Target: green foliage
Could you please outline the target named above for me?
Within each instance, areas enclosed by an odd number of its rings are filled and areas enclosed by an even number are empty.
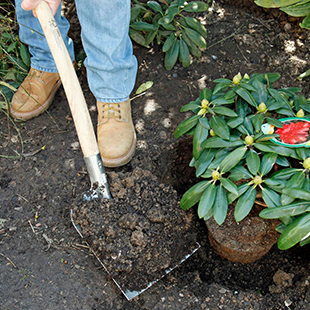
[[[6,16],[0,13],[0,34],[1,32],[0,41],[0,109],[8,109],[9,103],[15,91],[24,79],[29,70],[30,64],[30,56],[27,47],[19,41],[17,25],[14,19],[10,17],[14,11],[13,5],[10,10],[6,12]]]
[[[304,245],[310,242],[309,236],[310,232],[310,201],[309,186],[310,182],[309,175],[309,170],[305,169],[304,171],[299,171],[294,173],[293,177],[302,173],[307,174],[307,177],[303,178],[299,184],[289,187],[282,188],[282,196],[284,195],[289,197],[288,203],[285,202],[274,208],[261,211],[260,216],[266,219],[281,219],[285,220],[281,225],[281,235],[278,241],[279,248],[285,250],[297,244]]]
[[[262,211],[260,216],[264,218],[280,219],[282,223],[277,230],[283,231],[278,244],[280,249],[286,249],[298,243],[305,244],[310,241],[310,219],[308,215],[310,208],[310,149],[305,147],[293,148],[275,144],[271,139],[280,135],[273,133],[264,134],[261,129],[264,124],[269,124],[279,128],[283,126],[279,119],[289,116],[296,116],[301,109],[304,118],[310,117],[309,102],[299,93],[302,89],[291,87],[292,88],[275,89],[272,84],[280,78],[279,74],[273,73],[246,75],[242,77],[240,73],[231,80],[227,79],[215,79],[216,86],[212,89],[206,88],[201,91],[197,99],[181,107],[182,112],[192,111],[193,115],[181,122],[175,130],[176,139],[185,134],[193,135],[193,159],[190,164],[196,168],[196,176],[204,180],[195,185],[184,194],[180,204],[182,209],[188,209],[198,204],[198,217],[206,220],[212,217],[220,225],[225,221],[228,205],[234,206],[234,217],[237,222],[242,221],[251,211],[259,193],[267,208]],[[296,167],[291,166],[293,161]]]
[[[304,17],[305,15],[305,19],[300,24],[301,27],[305,28],[310,29],[310,1],[308,0],[255,0],[255,3],[260,6],[267,8],[277,8],[291,16],[300,17]]]
[[[254,2],[259,6],[267,8],[277,8],[289,15],[291,16],[300,17],[305,17],[301,23],[299,25],[303,28],[310,29],[310,0],[255,0]],[[310,69],[308,69],[308,70],[299,75],[298,78],[300,80],[310,75]]]
[[[174,0],[150,1],[134,0],[131,10],[131,20],[129,33],[132,40],[141,45],[148,48],[156,41],[158,45],[162,45],[162,50],[165,54],[164,65],[167,70],[171,70],[178,60],[184,68],[189,66],[191,62],[191,55],[197,57],[201,57],[201,50],[206,49],[206,39],[207,33],[206,29],[197,18],[187,15],[195,13],[205,12],[209,7],[208,3],[201,1],[196,1],[186,2],[182,0]]]

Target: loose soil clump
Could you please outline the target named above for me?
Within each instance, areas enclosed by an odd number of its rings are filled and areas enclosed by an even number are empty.
[[[134,291],[140,291],[146,288],[148,284],[160,278],[176,266],[197,247],[195,230],[193,229],[192,216],[179,208],[179,197],[173,188],[159,183],[156,177],[149,171],[137,167],[132,172],[118,173],[110,172],[112,199],[95,200],[91,202],[78,201],[74,203],[73,214],[74,223],[80,227],[82,235],[95,252],[110,274],[125,290]]]

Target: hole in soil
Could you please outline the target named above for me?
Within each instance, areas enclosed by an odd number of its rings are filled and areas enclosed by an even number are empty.
[[[269,293],[270,286],[275,284],[273,280],[274,275],[280,270],[293,275],[293,284],[306,277],[305,268],[308,270],[310,249],[307,246],[302,248],[296,246],[292,249],[285,251],[279,250],[275,244],[267,255],[255,262],[246,264],[231,262],[218,256],[214,251],[209,242],[207,234],[208,232],[204,221],[198,219],[196,206],[186,212],[192,212],[197,218],[197,229],[198,241],[203,246],[200,250],[179,267],[182,275],[190,274],[197,271],[201,280],[209,284],[216,282],[221,285],[225,286],[234,291],[243,290],[253,290],[263,294]],[[188,137],[176,143],[171,155],[166,157],[172,161],[161,165],[167,170],[161,169],[157,171],[166,171],[162,175],[158,176],[162,183],[172,185],[181,196],[192,186],[200,180],[195,177],[195,169],[189,166],[192,156],[192,137]],[[283,287],[283,291],[288,288]]]
[[[157,169],[157,172],[165,171],[157,176],[161,182],[167,185],[172,185],[175,190],[181,195],[198,181],[195,176],[195,170],[193,167],[189,167],[189,164],[192,158],[192,137],[188,136],[177,142],[171,153],[166,156],[164,162],[161,163],[161,167]]]

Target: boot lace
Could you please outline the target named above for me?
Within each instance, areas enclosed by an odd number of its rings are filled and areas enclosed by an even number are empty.
[[[44,72],[36,69],[32,69],[30,73],[29,71],[29,76],[34,78],[40,80],[40,82],[45,83],[42,79],[42,73]]]
[[[116,103],[103,103],[102,110],[102,118],[109,118],[107,119],[113,118],[117,118],[121,119],[121,115],[120,104]]]

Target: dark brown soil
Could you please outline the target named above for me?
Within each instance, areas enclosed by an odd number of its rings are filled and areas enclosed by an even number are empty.
[[[168,272],[181,263],[184,258],[198,248],[196,238],[195,225],[192,214],[178,209],[179,203],[177,192],[170,186],[160,185],[156,177],[151,172],[137,167],[131,172],[110,173],[112,200],[106,199],[82,202],[78,198],[73,209],[73,223],[78,226],[83,236],[107,270],[124,291],[139,292],[147,288],[149,284],[161,278]]]
[[[95,201],[89,205],[83,202],[82,195],[91,187],[64,92],[59,90],[48,112],[37,118],[27,122],[19,122],[14,125],[1,113],[0,154],[12,157],[0,157],[0,309],[58,310],[63,309],[103,310],[126,309],[272,309],[309,309],[310,296],[309,285],[309,247],[296,247],[287,251],[280,251],[275,245],[268,254],[256,262],[248,264],[233,263],[223,259],[215,253],[208,240],[205,223],[198,220],[195,210],[181,211],[176,203],[184,192],[195,182],[190,178],[195,175],[188,166],[190,158],[190,142],[185,138],[175,139],[173,135],[175,128],[188,114],[179,112],[181,107],[198,96],[200,89],[214,86],[212,81],[217,78],[232,78],[236,73],[279,72],[282,76],[277,85],[282,87],[293,86],[302,87],[304,96],[309,97],[309,77],[299,82],[296,77],[309,68],[309,32],[299,28],[298,22],[275,10],[267,11],[255,6],[252,1],[227,1],[217,1],[207,13],[198,15],[206,21],[208,47],[200,59],[193,59],[191,66],[183,69],[179,64],[172,71],[166,71],[163,66],[163,55],[156,45],[150,50],[134,45],[134,52],[140,62],[136,86],[153,79],[155,85],[145,95],[132,101],[133,115],[138,141],[136,154],[130,164],[114,170],[107,169],[110,184],[117,182],[120,187],[114,191],[114,199],[102,220],[105,228],[102,246],[111,241],[112,249],[104,246],[99,253],[107,253],[99,259],[104,261],[112,252],[117,239],[107,235],[111,232],[117,236],[123,232],[128,244],[132,271],[141,261],[148,261],[145,250],[154,237],[148,227],[164,227],[172,213],[176,216],[167,226],[171,228],[173,221],[191,223],[190,227],[201,248],[177,268],[132,301],[127,301],[119,289],[75,230],[70,219],[70,210],[79,207],[81,211],[78,216],[90,216],[92,222],[97,223]],[[132,211],[130,205],[125,209],[126,201],[132,203],[125,179],[133,177],[138,170],[142,177],[134,177],[142,196],[144,185],[152,191],[150,204],[145,210],[142,206],[143,199],[137,199],[137,210]],[[87,86],[85,70],[82,66],[78,72],[94,125],[96,121],[95,101]],[[79,33],[79,27],[74,8],[68,13],[72,25],[71,34],[76,44],[76,55],[82,56]],[[153,223],[147,215],[150,209],[157,211],[154,192],[158,192],[158,210],[170,210],[164,222]],[[175,253],[184,237],[171,237],[171,244],[160,245],[160,249],[168,249],[169,260],[175,244]],[[103,238],[100,227],[86,230]],[[141,265],[141,278],[149,272],[148,267]],[[105,261],[110,267],[112,272],[116,265]],[[178,233],[184,231],[184,227],[175,227]],[[120,270],[129,270],[126,264],[120,266]],[[117,210],[116,200],[123,207]],[[97,209],[105,208],[101,201]],[[112,228],[105,226],[109,220]],[[111,218],[115,212],[119,218]],[[122,186],[124,197],[115,197],[122,194]]]

